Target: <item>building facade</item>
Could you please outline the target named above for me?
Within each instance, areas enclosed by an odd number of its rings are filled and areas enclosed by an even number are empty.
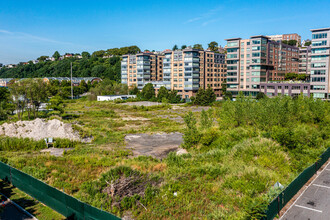
[[[251,95],[255,96],[261,89],[260,84],[270,81],[277,81],[284,80],[285,76],[285,73],[291,72],[298,73],[299,65],[299,52],[297,47],[284,44],[280,42],[273,41],[268,37],[261,35],[253,36],[249,39],[245,39],[237,38],[227,39],[227,85],[228,91],[231,91],[236,96],[240,90],[247,95]]]
[[[311,71],[311,46],[306,46],[308,47],[300,47],[299,50],[299,74],[306,74],[309,78]]]
[[[135,86],[139,89],[143,88],[145,84],[151,81],[159,81],[163,79],[163,62],[164,56],[160,54],[156,54],[149,52],[142,52],[144,53],[139,53],[135,55],[123,55],[121,63],[121,81],[126,84],[130,87]]]
[[[221,94],[221,84],[226,80],[226,71],[225,54],[223,54],[207,50],[199,50],[188,47],[188,48],[181,50],[166,50],[162,53],[155,54],[153,53],[143,53],[135,55],[124,55],[121,63],[122,73],[122,83],[127,83],[129,87],[136,85],[138,89],[142,89],[146,83],[152,83],[157,93],[160,87],[163,86],[170,90],[176,90],[182,98],[189,98],[197,93],[198,89],[202,87],[203,88],[211,87],[218,98]],[[138,66],[138,62],[140,59],[140,66]]]
[[[329,83],[330,85],[329,70],[329,65],[330,59],[329,61],[330,47],[330,28],[324,28],[320,29],[311,29],[312,34],[311,55],[311,78],[310,76],[311,92],[313,93],[313,97],[325,99],[330,99],[330,90]]]
[[[288,41],[293,40],[297,41],[296,45],[294,46],[298,46],[301,45],[301,36],[296,33],[292,33],[294,34],[288,34],[276,35],[272,35],[266,36],[271,40],[279,43],[283,41]]]

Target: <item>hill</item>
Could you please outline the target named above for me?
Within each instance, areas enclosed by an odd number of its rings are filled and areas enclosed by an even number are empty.
[[[68,57],[60,59],[58,52],[55,52],[53,56],[56,61],[46,61],[47,56],[42,56],[38,58],[39,62],[35,64],[31,61],[27,63],[21,63],[13,68],[4,68],[0,69],[0,78],[27,78],[50,77],[66,77],[70,76],[70,64],[72,61],[73,77],[89,77],[91,76],[112,79],[110,80],[120,81],[120,56],[128,53],[135,54],[141,50],[136,46],[128,46],[130,47],[114,48],[106,50],[94,51],[91,56],[88,52],[82,52],[82,55],[74,54],[79,56]]]

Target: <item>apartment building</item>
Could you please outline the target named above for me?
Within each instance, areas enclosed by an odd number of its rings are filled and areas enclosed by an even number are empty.
[[[273,35],[266,36],[270,38],[270,40],[275,41],[279,43],[284,40],[286,41],[295,40],[297,41],[296,47],[297,46],[301,45],[301,36],[296,33],[292,33],[292,34]]]
[[[149,52],[142,52],[144,53],[139,53],[135,55],[123,55],[121,63],[121,81],[126,84],[130,87],[135,85],[138,89],[142,89],[146,83],[153,81],[161,81],[163,78],[163,62],[164,56],[160,54],[157,54]]]
[[[273,41],[268,37],[261,35],[253,36],[248,39],[235,38],[227,39],[227,85],[228,91],[232,91],[233,95],[237,95],[239,91],[243,91],[243,94],[255,96],[261,89],[260,84],[270,81],[280,80],[284,80],[285,73],[290,72],[298,73],[299,65],[299,52],[297,47],[284,44],[280,42]]]
[[[299,74],[306,74],[309,78],[311,71],[311,46],[306,46],[308,47],[300,47],[299,50]]]
[[[225,81],[226,73],[225,54],[222,54],[207,50],[206,51],[189,48],[183,50],[169,51],[165,51],[164,68],[164,83],[167,88],[171,90],[177,90],[179,95],[184,98],[188,98],[195,95],[200,87],[205,88],[211,87],[218,98],[221,94],[221,84]]]
[[[218,98],[221,94],[221,84],[226,80],[226,71],[225,54],[215,52],[206,50],[199,50],[189,47],[182,50],[165,50],[162,54],[142,53],[135,55],[124,55],[122,61],[122,83],[126,83],[130,86],[137,85],[138,89],[142,89],[146,83],[152,83],[157,93],[157,92],[161,86],[165,86],[168,90],[176,90],[182,98],[189,98],[195,95],[200,87],[204,88],[211,87]],[[140,65],[138,68],[137,63],[140,59]]]
[[[325,99],[330,99],[330,90],[329,83],[330,85],[329,70],[329,65],[330,59],[329,61],[330,47],[330,28],[324,28],[320,29],[311,29],[312,34],[311,55],[311,78],[310,76],[311,93],[313,93],[313,97]]]

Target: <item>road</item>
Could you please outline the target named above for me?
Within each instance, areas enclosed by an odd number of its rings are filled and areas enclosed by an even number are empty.
[[[0,200],[1,204],[0,205],[3,206],[3,203],[5,207],[4,208],[0,214],[0,220],[33,220],[36,218],[33,218],[19,208],[15,205],[8,199],[3,196],[0,195],[1,201]]]
[[[330,220],[330,161],[326,166],[321,172],[311,183],[308,187],[298,198],[292,205],[288,210],[279,220],[290,220],[294,219],[305,220]]]

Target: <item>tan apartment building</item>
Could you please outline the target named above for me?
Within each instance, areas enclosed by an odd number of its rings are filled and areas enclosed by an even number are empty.
[[[137,86],[138,89],[142,89],[145,84],[152,81],[157,81],[163,79],[163,60],[164,56],[160,54],[157,54],[149,52],[144,52],[134,55],[123,55],[121,63],[121,79],[122,83],[128,84],[128,87]]]
[[[122,83],[126,83],[130,86],[137,85],[138,89],[142,89],[146,83],[152,83],[157,93],[160,87],[164,86],[169,90],[176,90],[182,98],[189,98],[195,95],[200,87],[205,88],[210,87],[214,90],[217,97],[221,96],[221,84],[226,80],[226,71],[225,54],[215,52],[206,50],[197,50],[189,47],[182,50],[165,50],[162,54],[142,53],[135,55],[124,55],[122,60],[121,71]],[[140,66],[136,63],[140,60]]]

